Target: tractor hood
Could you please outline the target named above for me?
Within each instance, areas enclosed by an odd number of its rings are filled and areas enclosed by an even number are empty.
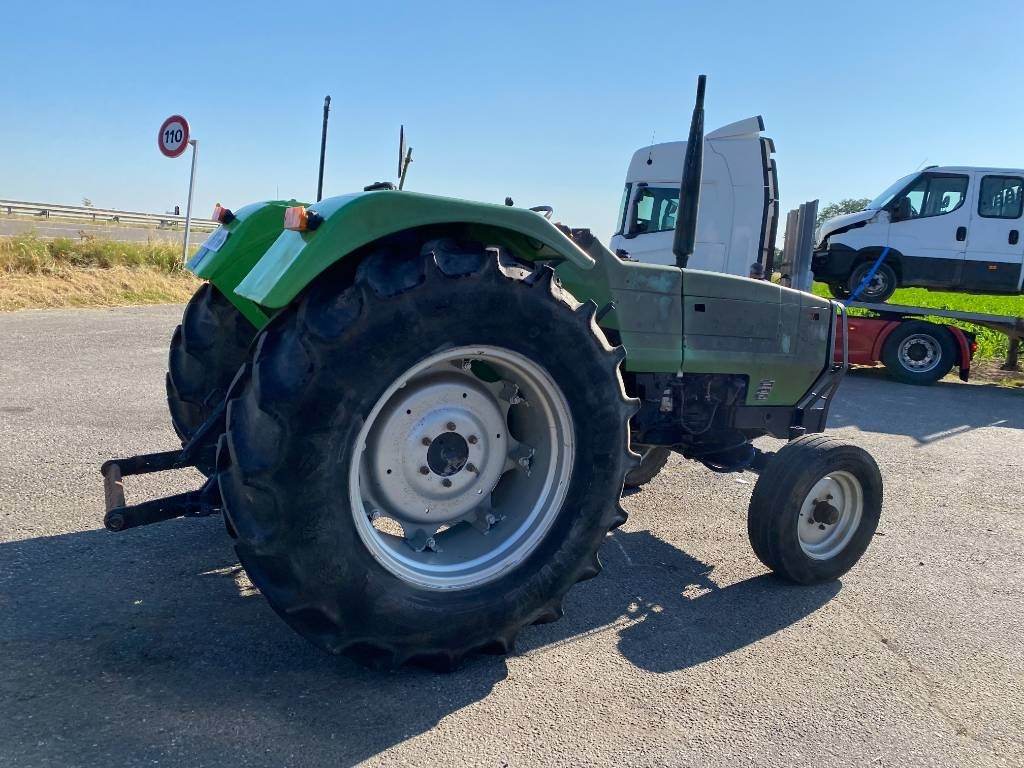
[[[857,224],[866,223],[880,212],[875,209],[868,209],[859,212],[837,216],[829,219],[822,223],[818,229],[815,236],[815,244],[820,245],[827,237],[840,231],[844,231]]]

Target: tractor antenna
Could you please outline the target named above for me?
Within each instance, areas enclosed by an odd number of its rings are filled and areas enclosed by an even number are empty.
[[[412,161],[412,148],[407,146],[404,131],[404,124],[400,128],[399,154],[398,175],[399,180],[398,187],[399,191],[403,189],[409,165]]]
[[[323,111],[322,140],[321,140],[319,170],[316,202],[318,202],[322,199],[323,179],[328,121],[331,97],[327,95],[324,102]]]
[[[706,79],[706,75],[699,75],[696,98],[686,150],[680,187],[680,196],[673,242],[673,252],[676,258],[676,267],[685,268],[694,250],[701,181],[704,135],[703,131],[704,115],[703,107]]]

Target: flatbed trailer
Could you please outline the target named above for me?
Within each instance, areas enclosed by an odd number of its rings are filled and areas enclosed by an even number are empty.
[[[1024,318],[902,305],[846,302],[846,307],[868,310],[873,316],[848,316],[849,359],[852,364],[871,365],[882,363],[893,378],[906,383],[931,384],[945,376],[954,366],[958,367],[961,380],[968,381],[972,357],[977,348],[974,334],[953,325],[937,323],[921,319],[925,317],[943,317],[986,327],[1007,335],[1010,341],[1007,360],[1003,369],[1016,370],[1021,339],[1024,334]]]

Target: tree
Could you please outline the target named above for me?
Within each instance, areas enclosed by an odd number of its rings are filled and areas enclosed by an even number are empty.
[[[87,197],[83,197],[82,200],[82,205],[85,207],[93,207],[93,203],[91,199]]]
[[[815,228],[819,227],[823,222],[829,219],[840,215],[858,212],[865,209],[871,199],[864,198],[862,199],[843,199],[837,202],[831,203],[820,209],[817,216],[815,224]]]

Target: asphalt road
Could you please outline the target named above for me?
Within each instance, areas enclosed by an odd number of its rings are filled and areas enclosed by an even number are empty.
[[[766,575],[746,543],[744,515],[753,475],[717,475],[677,459],[652,486],[624,500],[631,520],[603,546],[604,573],[572,591],[564,620],[524,631],[516,656],[475,658],[454,675],[438,675],[414,669],[382,674],[322,654],[286,628],[242,575],[219,519],[176,521],[114,535],[101,530],[100,462],[114,456],[174,447],[163,400],[166,345],[181,307],[45,312],[0,315],[0,766],[338,766],[363,761],[380,765],[1017,766],[1024,764],[1024,566],[1023,392],[949,382],[925,390],[893,383],[873,372],[850,375],[833,410],[833,431],[867,447],[879,460],[887,485],[881,529],[861,564],[840,582],[811,588],[786,586]],[[188,475],[129,479],[129,499],[186,489],[197,478]]]

